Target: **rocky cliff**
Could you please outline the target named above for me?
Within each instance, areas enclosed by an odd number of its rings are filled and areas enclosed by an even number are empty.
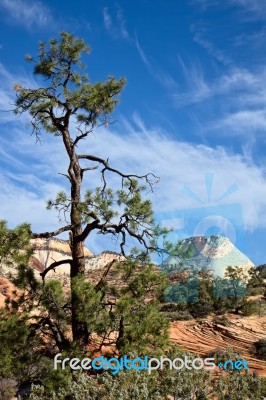
[[[68,241],[61,240],[53,238],[47,239],[34,239],[30,241],[34,249],[33,256],[30,261],[30,265],[35,269],[41,272],[51,264],[56,261],[58,261],[71,258],[71,252],[70,247]],[[69,274],[69,264],[64,264],[56,268],[58,274]],[[86,263],[88,259],[94,257],[93,253],[91,252],[85,247],[84,251]]]
[[[207,237],[201,236],[188,238],[181,241],[184,249],[190,249],[191,257],[168,257],[161,266],[163,270],[171,272],[185,270],[200,270],[203,268],[211,271],[214,275],[223,277],[227,266],[236,266],[243,267],[248,270],[250,268],[255,266],[247,256],[246,256],[232,244],[228,238],[218,235],[215,235]]]
[[[34,253],[30,260],[30,265],[35,271],[37,277],[40,277],[40,272],[41,272],[55,261],[57,261],[71,258],[71,253],[69,245],[67,241],[55,239],[38,239],[36,240],[32,240],[32,244],[34,249]],[[85,247],[85,264],[86,268],[85,273],[86,277],[91,281],[95,283],[99,281],[104,273],[106,267],[112,260],[116,260],[120,258],[119,254],[109,251],[105,251],[98,255],[95,255]],[[69,279],[70,269],[70,265],[67,263],[57,267],[53,270],[49,271],[46,278],[59,278],[63,283],[64,287],[68,287],[70,284]],[[118,284],[119,279],[119,275],[112,271],[109,272],[107,281]]]

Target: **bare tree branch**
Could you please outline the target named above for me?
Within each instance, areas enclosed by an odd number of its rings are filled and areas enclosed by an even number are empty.
[[[114,258],[114,259],[107,264],[105,266],[106,269],[103,274],[101,278],[95,286],[94,288],[96,291],[97,292],[100,288],[102,283],[108,274],[110,270],[114,264],[114,263],[118,260]]]
[[[98,166],[92,166],[94,167],[89,167],[83,168],[81,169],[82,173],[86,171],[93,170],[99,169],[98,168]]]
[[[49,316],[44,317],[40,316],[35,316],[36,319],[39,319],[39,322],[30,324],[31,333],[29,334],[32,336],[34,335],[36,331],[40,329],[46,325],[48,325],[50,330],[52,333],[52,335],[48,335],[52,337],[53,337],[55,341],[58,348],[61,349],[64,347],[69,345],[69,341],[64,335],[64,334],[57,323],[53,322]],[[46,332],[41,331],[46,335],[47,335],[47,332]]]
[[[145,180],[149,185],[152,191],[152,188],[153,184],[158,182],[159,181],[159,177],[152,173],[144,174],[146,175],[128,174],[122,173],[120,170],[113,168],[109,166],[108,159],[106,160],[102,158],[93,155],[81,154],[82,155],[77,155],[78,159],[85,159],[91,161],[98,162],[98,163],[103,165],[105,167],[101,170],[102,176],[102,178],[104,182],[103,191],[105,190],[106,184],[105,176],[105,172],[108,171],[115,173],[122,177],[123,180],[126,179],[132,182],[133,179],[145,179]],[[151,181],[151,178],[154,178],[154,182]],[[131,187],[129,187],[130,191]]]
[[[83,231],[82,234],[77,237],[76,240],[80,242],[84,242],[86,238],[87,238],[91,231],[98,228],[100,220],[97,218],[96,220],[91,223],[86,225],[86,226]]]
[[[58,174],[63,176],[67,178],[70,182],[71,184],[71,180],[70,177],[66,174],[62,173],[58,173]]]
[[[87,129],[84,133],[80,128],[76,128],[79,130],[80,134],[76,136],[76,137],[73,143],[73,146],[76,146],[79,141],[87,137],[89,133],[90,133],[94,130],[92,128],[88,130]]]
[[[54,262],[42,272],[40,273],[40,277],[41,275],[43,282],[44,280],[46,275],[50,270],[54,270],[57,267],[64,264],[70,264],[70,266],[73,262],[73,260],[71,259],[64,259],[66,260],[62,260]]]
[[[32,238],[50,238],[54,236],[56,236],[63,232],[68,231],[74,228],[74,226],[70,224],[64,227],[60,228],[57,230],[51,232],[37,233],[32,233]]]

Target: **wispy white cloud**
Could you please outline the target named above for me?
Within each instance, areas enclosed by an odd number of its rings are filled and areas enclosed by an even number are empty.
[[[151,69],[152,67],[152,65],[144,51],[140,45],[138,40],[136,37],[135,41],[137,50],[143,62],[148,69]]]
[[[126,27],[126,21],[122,10],[120,6],[118,4],[117,7],[117,12],[116,16],[119,23],[119,26],[121,34],[123,38],[127,39],[129,38],[129,34]]]
[[[233,41],[234,46],[237,47],[243,46],[243,47],[247,48],[247,46],[252,46],[253,51],[254,49],[259,50],[257,49],[264,46],[266,35],[266,28],[265,26],[252,33],[253,32],[246,33],[244,32],[234,38]]]
[[[192,210],[199,205],[182,193],[183,184],[189,186],[203,201],[203,205],[209,205],[204,183],[204,173],[212,172],[216,175],[213,190],[213,198],[217,199],[232,183],[238,183],[239,190],[226,200],[224,204],[239,203],[243,209],[245,229],[266,228],[266,186],[265,171],[255,165],[247,150],[247,155],[233,154],[222,147],[215,148],[174,140],[166,132],[159,128],[148,127],[136,112],[131,121],[125,120],[119,125],[113,125],[107,129],[100,127],[90,139],[90,152],[108,159],[111,165],[129,173],[143,173],[152,172],[160,177],[160,181],[154,188],[154,192],[146,195],[152,200],[156,214],[165,211],[174,218],[176,211],[180,209]],[[67,159],[60,139],[46,134],[41,145],[35,145],[34,139],[22,125],[18,126],[10,123],[2,127],[0,137],[0,147],[4,150],[0,182],[1,186],[0,201],[0,217],[8,220],[13,226],[26,220],[31,222],[33,230],[38,231],[53,229],[57,226],[57,213],[48,213],[45,209],[45,202],[50,197],[54,197],[58,190],[68,189],[67,181],[57,173],[67,171]],[[223,84],[229,88],[237,86],[243,79],[251,84],[253,76],[246,75],[241,77],[236,74],[223,79]],[[93,239],[88,245],[92,251],[98,252],[105,248],[115,249],[115,244],[108,241],[99,242]],[[91,189],[96,181],[97,171],[93,171],[83,182]],[[4,70],[5,77],[0,75],[1,85],[8,75],[11,80],[18,81],[16,77]],[[118,180],[110,177],[109,183],[112,188],[117,187]],[[86,152],[85,144],[81,144],[80,152]],[[261,116],[261,124],[265,123],[265,117]],[[127,135],[120,135],[121,131],[127,131]]]
[[[223,8],[228,7],[237,6],[242,13],[243,16],[247,19],[255,18],[261,20],[265,20],[266,16],[266,4],[264,0],[225,0],[221,2],[220,0],[191,0],[191,4],[196,6],[200,6],[203,11],[213,7],[218,7]]]
[[[200,66],[190,65],[192,66],[186,66],[182,59],[179,56],[179,62],[185,78],[186,80],[187,90],[184,91],[175,95],[176,105],[181,106],[189,104],[194,104],[223,94],[224,96],[234,94],[232,98],[231,102],[244,102],[253,103],[257,102],[260,103],[265,99],[264,90],[266,84],[264,84],[266,71],[262,70],[256,72],[252,72],[243,68],[232,68],[226,73],[224,73],[215,79],[206,79]]]
[[[0,90],[0,121],[14,121],[14,115],[11,111],[14,109],[15,99],[15,93],[12,89],[14,84],[19,83],[25,87],[29,87],[33,88],[37,87],[37,83],[35,79],[31,76],[30,76],[25,73],[21,73],[17,75],[10,73],[0,62],[0,83],[1,81]],[[24,114],[21,121],[26,122],[27,118]]]
[[[110,164],[127,172],[135,172],[140,173],[153,172],[160,177],[160,183],[155,186],[155,191],[151,196],[156,212],[166,211],[173,212],[181,208],[192,208],[196,206],[195,202],[182,194],[181,189],[184,184],[190,186],[203,200],[207,201],[203,180],[205,172],[214,172],[216,181],[213,197],[217,198],[232,183],[236,182],[240,189],[228,201],[238,202],[243,206],[246,229],[266,227],[266,181],[262,170],[255,165],[252,160],[240,155],[232,154],[221,147],[214,149],[207,146],[191,144],[171,139],[166,133],[157,128],[148,128],[136,113],[133,118],[134,124],[127,121],[123,126],[106,129],[101,128],[90,139],[90,150],[96,154],[109,159]],[[59,138],[45,139],[42,146],[35,146],[33,138],[22,132],[18,136],[16,130],[12,135],[12,141],[5,141],[5,153],[23,160],[23,152],[26,152],[23,162],[24,166],[19,166],[19,173],[6,172],[2,174],[2,186],[5,190],[0,198],[1,217],[9,219],[14,223],[21,220],[27,216],[27,220],[33,220],[34,229],[43,229],[42,224],[47,225],[47,215],[44,211],[43,205],[49,196],[64,188],[64,177],[61,182],[57,172],[64,172],[68,165]],[[111,178],[110,185],[115,188],[117,181]],[[119,130],[128,130],[128,135],[120,135]],[[14,214],[15,203],[21,205]],[[16,147],[22,150],[14,153]],[[37,209],[42,210],[37,216]],[[139,148],[142,149],[140,158]],[[90,180],[84,180],[89,184]]]
[[[14,95],[11,90],[12,84],[16,83],[12,81],[13,77],[4,67],[0,62],[0,79],[1,83],[0,94],[0,120],[5,121],[12,119],[10,111],[13,107],[12,108],[12,104],[14,104]]]
[[[109,15],[108,8],[106,7],[104,7],[103,11],[103,15],[105,28],[109,31],[112,29],[113,29],[113,24],[111,16]]]
[[[160,182],[155,189],[155,193],[152,197],[156,211],[172,211],[182,208],[188,208],[197,206],[193,199],[189,199],[181,193],[182,186],[185,184],[191,187],[205,202],[207,201],[203,179],[204,172],[215,172],[216,184],[213,195],[218,198],[222,191],[225,191],[230,184],[236,182],[240,189],[228,201],[238,202],[243,206],[246,228],[250,229],[266,225],[261,215],[266,215],[266,181],[262,170],[255,165],[250,159],[245,159],[242,155],[232,154],[221,147],[214,149],[207,146],[195,145],[170,139],[166,133],[157,129],[148,129],[141,120],[135,116],[138,126],[128,137],[121,137],[117,131],[101,131],[101,137],[94,139],[92,145],[96,153],[100,153],[103,141],[107,144],[105,154],[115,165],[125,170],[151,171],[160,176]],[[138,148],[143,150],[140,158]]]
[[[103,19],[105,28],[113,38],[117,39],[120,38],[127,40],[131,44],[135,46],[141,59],[145,65],[151,75],[164,87],[172,90],[177,87],[177,83],[171,74],[161,68],[149,59],[149,57],[141,46],[138,39],[136,35],[134,40],[129,33],[126,26],[126,21],[123,12],[122,8],[116,3],[116,10],[115,17],[113,18],[107,6],[103,8]]]
[[[201,130],[205,134],[235,135],[242,136],[250,152],[250,146],[255,145],[254,137],[258,139],[265,130],[266,84],[266,70],[264,64],[262,48],[264,45],[266,32],[264,25],[260,23],[254,24],[254,20],[265,19],[266,13],[266,2],[259,0],[226,0],[222,1],[210,0],[191,0],[191,4],[204,12],[208,11],[218,13],[223,11],[228,12],[229,19],[234,18],[238,30],[232,30],[230,35],[223,33],[223,29],[227,29],[223,18],[219,20],[219,25],[212,26],[209,13],[207,19],[202,19],[193,24],[191,28],[194,41],[204,48],[211,57],[223,65],[216,63],[202,69],[201,65],[196,65],[196,61],[189,67],[183,61],[179,60],[186,82],[182,90],[174,95],[176,107],[188,107],[194,105],[193,111],[201,118],[197,111],[204,108],[210,110],[209,115],[204,115]],[[241,34],[234,36],[234,32],[238,31],[241,26]]]
[[[250,132],[254,136],[266,130],[266,116],[265,112],[266,104],[266,68],[250,71],[246,69],[231,68],[228,73],[224,73],[215,79],[211,80],[205,78],[201,69],[194,66],[188,67],[185,65],[181,58],[178,59],[186,81],[187,90],[178,93],[174,95],[175,106],[179,108],[191,105],[213,104],[222,111],[205,121],[202,128],[205,133],[217,131],[224,135],[241,135],[246,137],[250,137]],[[256,144],[250,138],[249,143]]]
[[[178,60],[185,78],[185,83],[188,89],[184,91],[178,91],[178,93],[173,95],[175,104],[177,107],[181,107],[185,106],[189,104],[194,104],[206,99],[213,95],[213,90],[211,87],[210,83],[205,80],[202,69],[194,65],[187,67],[183,61],[179,55]]]
[[[242,7],[247,11],[254,13],[261,18],[265,19],[265,13],[264,15],[262,14],[266,12],[266,5],[265,1],[261,0],[227,0],[230,2],[229,3],[241,6]]]
[[[36,194],[36,187],[34,188],[25,187],[26,179],[30,177],[22,175],[21,177],[22,181],[14,180],[10,176],[6,176],[5,172],[1,170],[0,182],[1,186],[0,201],[0,219],[4,219],[8,221],[11,226],[15,226],[20,223],[26,222],[26,221],[31,223],[33,230],[39,231],[43,230],[46,231],[55,229],[58,225],[57,216],[55,212],[50,212],[46,210],[45,204],[47,193],[54,195],[60,188],[60,186],[46,184],[41,180],[41,184],[44,184],[42,193]]]
[[[177,83],[175,79],[173,78],[171,74],[166,71],[165,71],[153,62],[151,61],[146,53],[140,45],[140,44],[137,37],[135,37],[135,45],[140,57],[150,74],[164,87],[171,90],[171,91],[177,88]]]
[[[213,149],[207,146],[191,144],[171,139],[167,133],[157,128],[149,128],[136,113],[133,119],[134,125],[129,120],[124,124],[106,129],[102,128],[98,129],[95,136],[90,137],[90,151],[104,158],[108,158],[111,165],[128,173],[143,173],[152,172],[160,177],[160,181],[154,188],[154,193],[146,195],[152,200],[156,213],[166,212],[171,217],[175,218],[175,212],[181,209],[192,210],[202,205],[189,198],[182,193],[183,184],[189,186],[203,202],[203,206],[216,206],[215,200],[209,203],[204,182],[204,173],[213,171],[215,178],[212,199],[217,199],[232,183],[237,183],[239,190],[223,202],[226,204],[239,203],[243,209],[245,229],[250,230],[258,228],[266,228],[266,181],[264,171],[254,164],[250,158],[246,159],[243,155],[230,153],[222,147]],[[27,157],[27,163],[20,167],[20,173],[14,173],[4,169],[1,175],[0,218],[6,218],[14,225],[26,219],[32,222],[34,230],[52,229],[56,226],[57,220],[55,214],[48,215],[44,208],[45,201],[59,190],[65,189],[64,177],[60,182],[56,172],[63,172],[66,167],[66,160],[58,139],[52,138],[41,146],[34,146],[34,140],[26,135],[24,140],[28,143],[32,140],[32,145],[28,147]],[[87,244],[92,250],[97,252],[101,249],[99,243],[93,241]],[[109,185],[113,188],[117,187],[119,181],[110,176]],[[13,154],[15,144],[5,149],[8,154]],[[83,182],[91,187],[91,180],[90,176]],[[125,131],[127,126],[128,135],[120,135],[120,130]],[[107,241],[102,241],[103,248],[107,246]],[[115,245],[108,242],[108,248]],[[21,147],[27,150],[24,142]],[[16,157],[21,157],[21,154],[15,153]],[[81,153],[86,149],[80,148]],[[56,153],[58,158],[53,159]]]
[[[44,27],[51,23],[53,19],[50,11],[48,7],[41,2],[37,0],[36,1],[30,0],[1,0],[0,7],[8,14],[10,22],[16,23],[16,24],[25,26],[30,29],[33,26]]]
[[[122,38],[128,40],[130,40],[130,36],[127,30],[126,24],[126,20],[124,16],[123,12],[120,6],[117,3],[116,8],[115,18],[114,21],[109,11],[108,7],[104,7],[103,12],[103,18],[105,29],[109,32],[112,37],[117,38]]]
[[[266,110],[240,110],[242,111],[233,112],[220,119],[212,124],[211,123],[211,128],[222,129],[224,134],[232,135],[232,133],[243,135],[248,135],[260,132],[265,132],[266,128]]]
[[[232,65],[233,64],[233,60],[226,54],[226,52],[219,49],[208,39],[206,39],[200,31],[198,31],[195,27],[192,29],[193,33],[193,40],[206,50],[207,52],[212,58],[226,66]]]

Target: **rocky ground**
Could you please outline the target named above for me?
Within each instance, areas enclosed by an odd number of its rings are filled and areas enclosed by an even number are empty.
[[[266,361],[260,360],[254,356],[254,343],[260,339],[266,339],[266,316],[259,317],[255,316],[249,317],[240,317],[233,315],[228,315],[231,323],[229,327],[218,324],[214,322],[213,317],[209,317],[199,322],[194,320],[188,321],[176,321],[172,323],[170,334],[171,341],[178,344],[187,350],[204,358],[214,350],[225,351],[229,346],[236,352],[241,354],[243,358],[248,361],[250,370],[257,373],[261,376],[266,376]]]

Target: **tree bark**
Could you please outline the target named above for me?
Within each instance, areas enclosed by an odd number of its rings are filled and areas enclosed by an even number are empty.
[[[79,276],[84,276],[85,271],[84,242],[80,239],[82,232],[82,218],[78,206],[81,200],[81,194],[82,172],[77,156],[75,152],[75,147],[71,140],[71,139],[68,129],[64,129],[63,134],[63,139],[65,147],[69,156],[70,161],[68,171],[69,178],[71,183],[71,204],[70,219],[72,227],[71,230],[71,241],[70,245],[73,261],[71,264],[70,274],[71,282],[71,296],[72,318],[72,329],[73,341],[77,342],[83,348],[87,343],[87,337],[88,337],[86,324],[79,319],[79,312],[81,305],[81,301],[78,294],[76,293],[73,280]]]

